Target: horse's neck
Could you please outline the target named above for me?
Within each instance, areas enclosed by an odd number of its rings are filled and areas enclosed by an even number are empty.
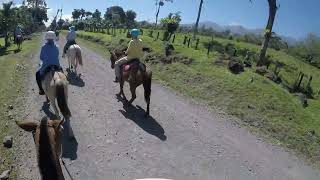
[[[39,166],[42,177],[43,180],[64,180],[64,179],[61,166],[59,160],[59,158],[55,150],[55,148],[54,139],[49,137],[49,133],[47,129],[43,129],[40,133],[39,146]]]

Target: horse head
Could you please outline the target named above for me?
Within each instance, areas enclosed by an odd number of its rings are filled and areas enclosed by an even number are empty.
[[[63,129],[62,125],[64,122],[64,120],[48,120],[45,116],[40,123],[38,122],[24,120],[22,121],[16,121],[16,124],[21,128],[28,132],[32,132],[34,141],[36,145],[36,148],[38,160],[38,164],[41,174],[44,179],[51,176],[57,177],[53,179],[61,180],[64,179],[60,164],[59,161],[61,154],[62,146],[61,137],[62,139]]]

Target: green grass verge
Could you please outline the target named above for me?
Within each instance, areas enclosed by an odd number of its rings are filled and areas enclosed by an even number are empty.
[[[216,57],[216,53],[213,53],[208,57],[204,48],[197,50],[183,46],[182,43],[184,34],[177,34],[175,44],[176,52],[186,55],[195,59],[195,62],[189,65],[185,65],[180,63],[175,63],[167,65],[159,63],[150,65],[154,73],[156,79],[183,94],[202,101],[211,107],[220,109],[243,120],[242,122],[255,132],[259,132],[284,146],[292,149],[301,154],[314,164],[319,166],[320,158],[320,103],[319,99],[309,100],[309,107],[303,108],[298,98],[279,85],[253,72],[253,70],[249,69],[239,75],[235,75],[229,72],[225,66],[214,65],[213,62]],[[312,88],[320,87],[320,74],[319,70],[280,51],[269,50],[269,53],[280,61],[286,64],[286,71],[282,71],[281,77],[286,81],[290,82],[295,79],[295,72],[301,71],[311,74],[318,79],[313,80]],[[91,42],[80,40],[84,44],[98,53],[105,55],[107,51],[103,44],[111,43],[117,44],[121,38],[127,40],[124,33],[118,34],[114,37],[106,34],[79,31],[78,34]],[[159,40],[157,41],[147,36],[146,31],[141,38],[147,44],[155,51],[159,53],[163,53],[163,42]],[[259,47],[251,44],[216,38],[214,39],[223,43],[232,43],[242,48],[247,48],[258,52]],[[200,38],[210,38],[201,36]],[[249,79],[253,79],[252,83]]]
[[[22,51],[14,53],[16,46],[14,45],[8,48],[7,52],[4,53],[5,55],[0,56],[0,138],[1,142],[5,135],[10,135],[14,138],[13,145],[14,147],[10,149],[4,148],[1,144],[0,149],[0,173],[5,170],[10,169],[14,162],[14,159],[18,143],[16,137],[18,136],[16,131],[17,129],[14,121],[16,117],[22,116],[19,114],[21,102],[16,102],[17,98],[21,97],[25,91],[25,87],[27,77],[29,77],[30,61],[31,55],[35,53],[39,48],[40,35],[35,35],[32,40],[23,42]],[[16,179],[16,172],[13,170],[10,175],[11,179]],[[9,105],[13,105],[14,109],[10,110],[8,107]]]

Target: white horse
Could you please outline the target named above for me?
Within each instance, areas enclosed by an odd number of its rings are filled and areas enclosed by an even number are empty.
[[[52,105],[55,113],[55,115],[59,117],[59,111],[56,105],[56,101],[57,99],[58,106],[63,116],[68,119],[71,115],[68,105],[68,82],[66,76],[61,72],[56,71],[53,66],[46,74],[43,80],[42,81],[42,86],[44,90],[45,94],[50,102],[50,105]]]
[[[76,75],[77,74],[77,70],[78,64],[82,66],[83,64],[81,52],[81,49],[79,45],[75,44],[73,45],[71,45],[67,51],[68,60],[69,70],[71,71],[73,68]]]

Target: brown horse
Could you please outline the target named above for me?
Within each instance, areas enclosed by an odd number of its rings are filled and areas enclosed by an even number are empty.
[[[129,70],[125,72],[122,71],[120,81],[119,79],[120,87],[120,91],[118,95],[122,95],[125,100],[130,106],[132,103],[136,98],[136,88],[142,84],[143,83],[145,100],[147,104],[146,116],[150,115],[149,114],[150,106],[151,86],[152,78],[152,72],[147,70],[145,71],[141,70],[141,68],[137,67],[139,68],[132,68]],[[111,55],[110,57],[111,63],[111,68],[114,69],[115,63],[116,61],[124,56],[125,56],[124,52],[117,52],[109,51]],[[132,98],[128,101],[123,91],[123,87],[126,80],[129,83],[132,96]]]
[[[23,40],[23,36],[21,35],[17,35],[16,38],[16,42],[18,50],[22,49],[21,48],[21,47]]]
[[[27,120],[21,121],[16,121],[16,124],[21,128],[28,132],[32,132],[34,140],[36,147],[38,164],[42,180],[63,180],[65,179],[63,175],[62,169],[60,164],[60,160],[62,148],[61,138],[62,138],[63,129],[62,125],[64,122],[64,120],[49,120],[45,117],[40,122],[26,121]]]

